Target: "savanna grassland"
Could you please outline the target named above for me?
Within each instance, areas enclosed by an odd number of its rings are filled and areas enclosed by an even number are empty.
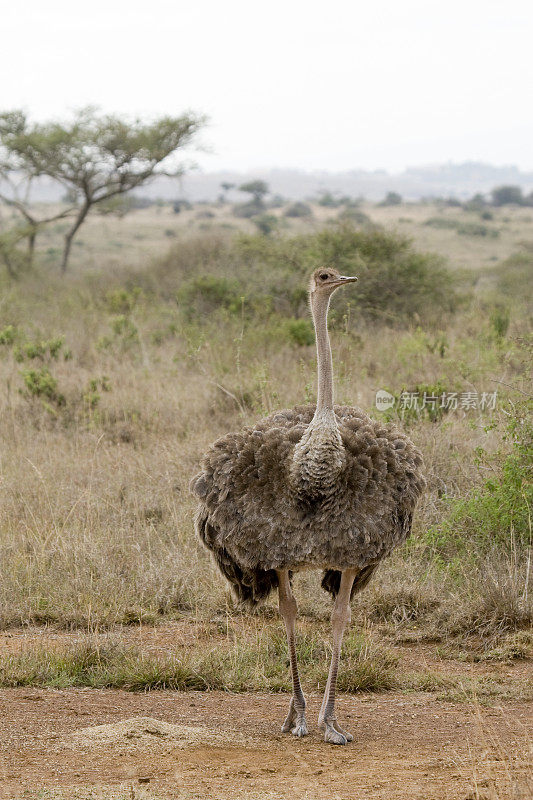
[[[353,404],[404,427],[424,454],[428,484],[409,542],[380,568],[375,579],[354,604],[352,630],[345,643],[338,688],[345,693],[389,692],[392,698],[426,697],[479,709],[478,704],[521,703],[533,700],[532,652],[533,590],[531,510],[533,209],[508,207],[486,210],[435,203],[383,206],[364,204],[338,209],[312,205],[310,215],[286,216],[283,207],[271,209],[267,235],[253,221],[235,217],[229,205],[200,205],[176,212],[162,204],[117,217],[90,217],[75,243],[70,270],[62,279],[57,270],[63,222],[40,233],[35,268],[14,281],[2,276],[0,307],[0,607],[1,642],[0,684],[4,687],[251,692],[276,692],[289,690],[286,648],[274,598],[252,616],[239,610],[193,534],[194,503],[187,486],[207,445],[216,437],[275,410],[315,400],[315,351],[306,298],[308,274],[326,262],[360,278],[358,284],[333,297],[330,321],[338,403]],[[312,692],[324,687],[329,655],[329,602],[319,588],[319,575],[305,572],[295,578],[301,616],[298,645],[305,687]],[[500,759],[509,765],[509,779],[488,769],[490,794],[476,790],[470,797],[513,797],[512,749]],[[380,388],[392,393],[396,404],[384,413],[375,408],[375,394]],[[418,397],[419,409],[402,408],[402,391]],[[458,407],[442,407],[441,398],[457,392]],[[279,797],[284,794],[252,793],[237,796]],[[368,797],[405,796],[377,792]]]

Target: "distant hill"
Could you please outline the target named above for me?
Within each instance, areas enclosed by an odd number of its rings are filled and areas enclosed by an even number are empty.
[[[370,171],[354,170],[334,173],[323,171],[308,172],[284,169],[258,170],[253,173],[218,172],[190,174],[182,179],[182,196],[192,201],[213,200],[221,193],[221,182],[241,184],[254,178],[265,179],[273,193],[292,199],[312,198],[326,191],[354,197],[362,196],[370,200],[379,201],[390,191],[398,192],[406,200],[418,200],[428,197],[455,197],[459,199],[466,199],[477,193],[487,193],[497,185],[506,184],[517,185],[528,191],[533,189],[533,172],[526,173],[513,166],[499,167],[477,162],[468,162],[463,164],[448,164],[408,168],[400,174],[391,174],[383,170]],[[171,186],[158,181],[142,192],[151,196],[168,197]],[[242,194],[233,191],[227,195],[232,200],[242,199]]]
[[[180,197],[192,201],[214,201],[221,193],[221,183],[232,183],[238,185],[257,178],[267,181],[272,194],[279,194],[288,199],[311,199],[326,191],[377,201],[382,199],[388,191],[398,192],[405,200],[417,200],[434,197],[454,197],[458,199],[466,199],[477,193],[487,193],[497,185],[508,184],[517,185],[528,191],[533,190],[533,172],[522,172],[514,165],[499,167],[479,162],[467,162],[460,164],[452,163],[414,167],[397,174],[391,174],[383,170],[368,171],[360,169],[340,172],[306,171],[283,169],[260,170],[244,173],[222,171],[209,173],[195,172],[180,179],[160,178],[139,190],[137,194],[154,199],[173,200]],[[32,196],[36,202],[58,201],[64,193],[63,188],[47,179],[42,179],[35,184]],[[232,201],[243,200],[245,195],[235,190],[227,192],[227,198]]]

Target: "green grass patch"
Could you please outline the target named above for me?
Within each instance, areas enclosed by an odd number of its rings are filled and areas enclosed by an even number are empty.
[[[38,647],[24,653],[5,657],[0,664],[0,687],[28,686],[62,688],[87,686],[95,688],[119,688],[131,691],[166,689],[182,691],[224,690],[237,692],[252,691],[289,691],[291,686],[286,640],[284,634],[276,632],[269,636],[263,631],[253,638],[237,640],[228,646],[221,645],[211,650],[193,651],[187,647],[162,655],[145,654],[139,648],[126,646],[118,641],[96,642],[88,640],[59,650]],[[347,692],[380,691],[394,688],[396,681],[393,670],[398,660],[393,654],[354,634],[346,638],[338,679],[339,690]],[[302,634],[297,643],[299,663],[305,683],[314,688],[324,687],[329,667],[330,649],[326,642],[316,634]]]

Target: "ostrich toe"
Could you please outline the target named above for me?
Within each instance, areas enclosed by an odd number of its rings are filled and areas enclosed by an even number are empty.
[[[304,711],[297,711],[294,702],[294,698],[291,699],[289,711],[281,729],[283,733],[292,732],[293,735],[300,738],[308,734],[308,729]]]
[[[353,740],[353,736],[342,729],[335,719],[328,720],[319,720],[319,728],[324,734],[324,741],[330,743],[340,745],[345,745]]]

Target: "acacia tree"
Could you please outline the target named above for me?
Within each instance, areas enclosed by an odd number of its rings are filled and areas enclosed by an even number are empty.
[[[139,187],[159,175],[175,177],[183,174],[185,167],[175,161],[176,152],[190,143],[204,122],[204,117],[192,114],[185,114],[179,117],[163,117],[148,124],[136,119],[130,121],[113,115],[100,115],[92,107],[79,111],[69,123],[30,123],[22,110],[0,114],[0,143],[7,156],[29,180],[45,175],[61,183],[76,203],[72,224],[66,234],[61,266],[62,273],[66,271],[73,239],[93,207]]]
[[[23,130],[24,120],[20,112],[11,112],[0,115],[0,201],[20,214],[23,219],[23,223],[14,227],[2,236],[4,254],[8,253],[9,249],[25,239],[27,246],[27,254],[24,260],[28,266],[32,265],[37,234],[39,229],[45,225],[70,215],[75,209],[72,205],[54,214],[43,217],[38,216],[31,202],[31,193],[33,176],[25,172],[21,160],[16,153],[4,146],[4,139]],[[20,263],[21,259],[20,251],[17,256]],[[8,271],[14,275],[8,263]]]
[[[263,202],[263,198],[269,191],[269,186],[265,181],[257,179],[243,184],[238,187],[239,191],[252,194],[253,198],[253,202],[259,204]]]

